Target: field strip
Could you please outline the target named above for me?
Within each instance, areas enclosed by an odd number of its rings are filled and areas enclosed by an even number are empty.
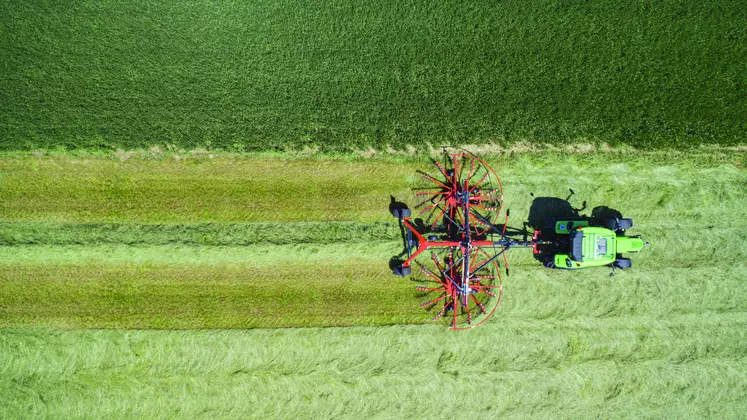
[[[172,160],[131,160],[124,162],[108,159],[90,158],[86,159],[18,159],[0,160],[0,221],[42,221],[74,223],[116,223],[127,222],[150,223],[242,222],[334,221],[378,221],[387,219],[390,196],[402,197],[411,194],[404,180],[414,173],[411,167],[388,162],[350,162],[334,160],[304,160],[215,158],[198,164]]]
[[[48,326],[70,328],[245,328],[306,326],[383,325],[398,323],[424,323],[434,315],[417,307],[425,299],[414,290],[418,277],[406,280],[393,277],[382,260],[354,259],[327,262],[304,262],[257,265],[233,263],[215,265],[131,264],[0,264],[0,327]],[[573,273],[526,267],[504,281],[504,298],[494,319],[545,319],[562,320],[583,317],[609,317],[639,315],[665,317],[678,314],[747,312],[747,265],[729,267],[655,268],[621,273],[611,279],[601,270]]]
[[[395,279],[389,272],[385,262],[351,259],[345,262],[313,262],[253,266],[244,264],[200,265],[117,264],[63,265],[3,265],[0,276],[0,322],[4,327],[42,325],[71,328],[239,328],[340,325],[376,325],[425,321],[415,296],[412,283]]]
[[[391,220],[387,209],[392,197],[413,205],[417,202],[411,189],[416,179],[415,171],[432,167],[425,159],[413,161],[377,160],[250,158],[218,157],[198,162],[138,159],[121,161],[103,157],[74,158],[47,158],[21,157],[0,159],[0,221],[9,222],[176,224],[204,223],[350,221],[367,223]],[[578,193],[571,203],[578,208],[586,200],[588,214],[598,205],[624,210],[625,215],[641,221],[668,221],[672,218],[693,221],[743,220],[746,179],[738,153],[704,168],[695,158],[672,162],[653,160],[642,151],[640,156],[611,157],[600,154],[579,157],[550,154],[495,157],[491,162],[504,182],[506,205],[518,218],[526,217],[535,197],[565,197],[571,187]]]
[[[424,159],[332,159],[218,156],[187,160],[134,158],[122,160],[104,156],[39,157],[19,155],[0,159],[0,325],[7,327],[48,326],[71,328],[242,328],[293,326],[379,325],[428,322],[430,315],[417,306],[424,300],[413,291],[418,279],[398,279],[390,275],[387,261],[402,250],[399,227],[387,212],[391,197],[411,203],[415,169],[429,167]],[[746,178],[738,156],[724,155],[714,161],[693,157],[668,162],[660,153],[635,156],[541,154],[492,157],[503,179],[514,225],[532,218],[532,204],[544,197],[565,197],[570,186],[577,192],[570,205],[580,207],[586,201],[585,215],[601,204],[618,209],[636,221],[632,233],[641,233],[653,245],[634,260],[634,269],[610,279],[604,269],[575,273],[543,270],[527,250],[511,250],[512,275],[504,279],[504,297],[495,319],[561,320],[641,315],[664,317],[682,314],[725,314],[745,311],[747,274],[743,259],[747,244]]]
[[[340,411],[369,416],[383,409],[379,405],[359,404],[360,393],[375,393],[377,401],[393,405],[404,393],[418,400],[417,407],[404,408],[414,415],[442,413],[444,400],[465,413],[490,407],[508,415],[513,409],[545,416],[550,405],[569,415],[599,409],[628,414],[633,404],[640,414],[691,414],[705,405],[721,416],[733,417],[746,407],[743,397],[747,389],[747,373],[744,369],[746,318],[744,313],[718,316],[684,315],[659,320],[631,317],[566,322],[516,322],[492,323],[466,334],[454,334],[436,326],[367,328],[323,328],[238,331],[137,331],[17,329],[0,329],[0,388],[8,398],[2,410],[26,410],[53,415],[59,410],[87,410],[87,414],[160,414],[217,409],[217,404],[230,404],[240,412],[276,414],[281,406],[308,398],[321,401],[330,415]],[[455,385],[467,389],[473,398],[468,403],[452,397]],[[183,395],[185,383],[193,396],[175,409],[172,402]],[[281,403],[261,397],[268,392],[282,392],[288,397]],[[76,389],[75,407],[70,407],[68,389]],[[99,398],[105,398],[107,404],[93,404]],[[44,394],[45,404],[37,401]],[[505,401],[520,401],[509,406]]]

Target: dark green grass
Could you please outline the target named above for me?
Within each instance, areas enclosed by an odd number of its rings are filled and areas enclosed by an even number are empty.
[[[201,147],[243,150],[262,150],[315,145],[325,150],[430,144],[532,141],[544,143],[587,142],[627,143],[638,147],[679,147],[704,143],[735,144],[744,142],[746,113],[744,57],[747,53],[742,2],[727,0],[705,2],[657,1],[483,1],[435,2],[427,0],[395,1],[299,1],[283,4],[267,0],[248,2],[73,1],[63,2],[37,0],[23,3],[0,2],[0,149],[145,147],[156,144],[190,148]]]

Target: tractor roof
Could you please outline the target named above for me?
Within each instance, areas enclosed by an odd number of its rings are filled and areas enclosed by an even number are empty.
[[[615,247],[615,233],[608,229],[596,227],[583,227],[578,229],[571,234],[571,255],[572,259],[579,262],[605,260],[614,260],[616,252]]]

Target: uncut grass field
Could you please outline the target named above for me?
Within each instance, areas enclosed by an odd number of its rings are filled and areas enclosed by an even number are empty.
[[[30,1],[22,2],[0,1],[0,150],[147,148],[155,144],[179,148],[214,148],[255,151],[318,148],[326,151],[450,144],[535,142],[561,144],[576,142],[622,144],[645,148],[686,147],[699,144],[737,145],[744,142],[747,114],[745,58],[744,5],[739,0],[683,1],[542,0],[470,1],[393,0],[203,1],[118,0]]]
[[[743,419],[747,410],[747,182],[744,5],[740,2],[521,0],[440,2],[428,1],[181,1],[0,0],[0,418],[698,418]],[[651,246],[632,258],[634,267],[610,277],[607,268],[570,272],[543,269],[527,249],[510,251],[511,275],[503,279],[503,298],[493,319],[472,331],[453,333],[420,307],[416,278],[392,277],[387,262],[403,250],[400,228],[387,209],[393,200],[415,204],[416,169],[427,169],[441,145],[464,146],[485,158],[502,178],[511,227],[521,228],[536,200],[571,197],[569,203],[587,215],[602,205],[622,212]]]

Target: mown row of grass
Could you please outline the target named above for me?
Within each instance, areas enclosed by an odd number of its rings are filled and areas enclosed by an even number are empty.
[[[266,327],[403,324],[425,322],[412,293],[412,286],[404,281],[396,282],[381,262],[351,258],[341,265],[324,262],[310,263],[301,259],[281,265],[257,266],[250,263],[197,266],[186,264],[166,266],[142,264],[98,264],[94,263],[2,265],[2,312],[0,326],[5,327],[28,326],[48,326],[62,328],[194,329],[199,328],[251,328]]]
[[[80,158],[27,156],[0,160],[3,187],[0,193],[0,213],[4,221],[36,221],[85,223],[116,222],[158,223],[225,222],[346,221],[384,221],[391,194],[399,197],[410,194],[405,180],[413,175],[412,166],[404,166],[391,162],[349,162],[341,160],[306,159],[289,161],[281,158],[259,159],[245,159],[229,156],[210,158],[206,156],[190,159],[130,159],[123,162],[102,157]]]
[[[65,331],[41,329],[0,329],[0,393],[4,398],[0,416],[99,417],[331,417],[340,418],[383,417],[422,418],[448,415],[494,417],[615,417],[740,418],[746,409],[747,375],[743,365],[747,352],[747,317],[741,313],[673,315],[661,319],[625,316],[610,318],[585,317],[567,321],[553,320],[532,321],[509,319],[493,322],[467,334],[456,334],[436,326],[414,326],[230,331]]]
[[[426,158],[392,159],[340,159],[269,157],[220,154],[212,156],[163,155],[159,158],[117,158],[112,155],[49,155],[9,154],[0,161],[0,222],[179,224],[202,223],[351,221],[369,223],[391,220],[388,210],[392,198],[411,204],[416,203],[411,187],[417,178],[415,170],[435,168]],[[512,209],[517,219],[527,216],[532,202],[537,197],[565,197],[570,187],[579,193],[570,202],[576,208],[587,202],[586,214],[598,206],[609,206],[635,218],[655,211],[667,216],[655,219],[662,223],[671,222],[673,217],[705,217],[708,210],[731,220],[730,212],[739,212],[744,194],[744,151],[707,151],[690,153],[614,153],[580,154],[560,152],[499,155],[490,159],[503,182],[507,207]]]
[[[745,142],[745,97],[743,7],[739,1],[684,2],[673,0],[651,2],[523,0],[439,2],[425,0],[393,1],[330,1],[304,0],[282,5],[270,0],[243,2],[84,1],[61,2],[37,0],[20,5],[5,1],[0,6],[0,150],[14,150],[170,146],[181,148],[203,147],[237,151],[319,147],[325,150],[451,143],[511,143],[522,140],[544,143],[596,142],[623,143],[647,148],[680,147],[707,143],[736,144]]]

